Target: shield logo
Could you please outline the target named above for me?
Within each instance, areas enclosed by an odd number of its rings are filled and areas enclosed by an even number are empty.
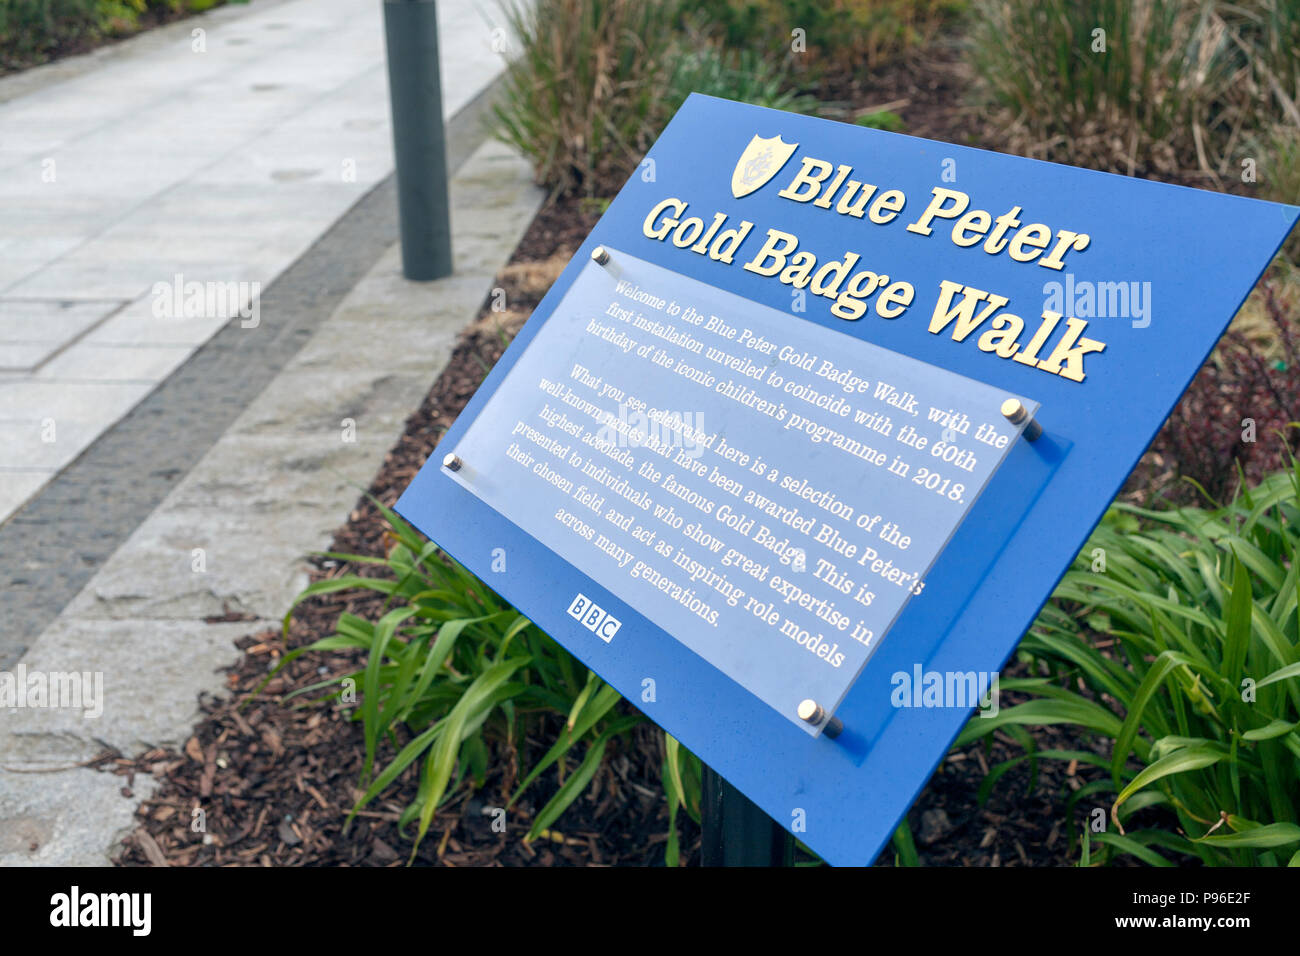
[[[739,159],[733,172],[731,183],[733,195],[737,198],[750,194],[763,186],[784,166],[799,144],[795,143],[785,144],[778,135],[767,139],[755,135],[746,147]]]

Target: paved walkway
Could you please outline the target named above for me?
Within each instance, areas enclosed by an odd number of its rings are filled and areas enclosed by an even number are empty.
[[[0,713],[0,865],[105,865],[114,842],[133,825],[135,807],[153,791],[153,780],[138,776],[129,795],[122,792],[123,778],[77,766],[110,747],[135,756],[156,746],[182,747],[198,717],[198,694],[225,691],[221,670],[239,659],[233,640],[278,623],[307,580],[306,553],[325,548],[449,357],[456,334],[474,315],[542,201],[527,162],[491,141],[478,149],[451,181],[455,275],[433,283],[408,283],[400,275],[399,249],[391,248],[278,374],[40,636],[13,671],[49,680],[75,671],[93,698],[79,706],[22,707]],[[256,618],[235,623],[207,622],[227,609]]]
[[[101,51],[0,80],[0,524],[157,386],[236,314],[250,336],[262,329],[252,293],[267,286],[363,195],[392,172],[392,158],[380,0],[255,0],[251,5],[220,8]],[[495,6],[470,0],[442,0],[439,5],[444,110],[453,115],[500,74],[503,59],[491,49]]]
[[[472,134],[503,60],[492,50],[494,9],[487,0],[440,0],[444,106],[449,123],[455,275],[435,283],[404,282],[395,237],[391,143],[379,0],[256,0],[172,25],[110,48],[0,80],[0,589],[0,679],[91,694],[77,703],[30,698],[0,713],[0,864],[104,864],[154,783],[139,776],[129,792],[118,777],[77,766],[108,746],[133,755],[156,746],[181,746],[193,730],[199,694],[223,692],[222,669],[238,660],[234,638],[277,623],[308,577],[303,555],[326,547],[447,358],[457,332],[471,318],[542,200],[523,159]],[[224,611],[242,611],[252,620],[221,624]],[[205,294],[200,308],[190,309],[192,282]],[[237,293],[218,308],[207,295]]]

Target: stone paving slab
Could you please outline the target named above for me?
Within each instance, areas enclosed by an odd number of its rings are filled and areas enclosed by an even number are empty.
[[[84,768],[73,768],[60,773],[39,773],[21,781],[14,773],[15,782],[6,788],[0,802],[0,861],[5,865],[51,866],[106,865],[109,861],[78,852],[74,848],[99,845],[107,835],[128,832],[133,823],[136,806],[154,792],[156,784],[150,777],[136,776],[131,798],[121,794],[124,778]],[[61,813],[51,813],[52,807],[75,808]]]
[[[339,217],[393,172],[381,3],[352,0],[259,0],[247,6],[227,6],[130,40],[117,48],[0,79],[0,422],[0,524],[227,323],[237,309],[214,309],[183,319],[158,309],[160,289],[175,280],[215,285],[250,283],[246,304],[304,253]],[[505,61],[491,46],[499,10],[477,0],[443,0],[438,4],[444,109],[452,117],[498,77]],[[35,437],[50,418],[63,428],[56,456]],[[58,382],[58,401],[52,401],[39,379]]]
[[[81,336],[124,304],[119,300],[93,301],[8,299],[0,298],[0,371],[33,371],[52,357],[67,343]]]
[[[113,843],[131,825],[134,806],[151,792],[152,782],[137,776],[132,798],[120,797],[121,777],[72,767],[111,747],[133,755],[155,746],[182,746],[198,717],[198,695],[225,692],[221,669],[238,660],[233,640],[260,628],[276,626],[307,578],[306,554],[326,547],[448,358],[458,331],[473,317],[542,200],[527,163],[499,144],[488,143],[472,155],[452,182],[455,276],[435,283],[407,283],[401,278],[399,249],[392,247],[225,433],[115,552],[16,664],[31,673],[83,672],[103,675],[103,713],[93,718],[74,708],[16,708],[0,714],[0,865],[107,864]],[[253,615],[252,622],[205,623],[226,610]]]
[[[384,322],[403,325],[395,336],[413,335],[423,307],[419,285],[392,282],[388,276],[368,273],[398,239],[396,185],[391,175],[334,223],[289,268],[261,292],[261,322],[251,330],[243,322],[195,318],[151,323],[174,340],[156,345],[180,348],[189,358],[122,419],[92,443],[10,519],[0,525],[0,593],[4,594],[0,633],[0,671],[13,666],[114,553],[211,448],[360,283],[367,287],[362,299],[376,309],[384,302],[395,306],[382,311]],[[450,119],[447,127],[449,168],[467,183],[491,172],[489,163],[477,174],[464,168],[485,138],[484,122],[498,94],[496,83]],[[100,347],[136,348],[138,336],[122,324],[151,322],[148,303],[113,314],[80,341]],[[0,494],[16,485],[15,504],[49,479],[51,471],[0,465]],[[467,243],[479,224],[493,229],[493,220],[485,214],[457,223]],[[224,230],[239,225],[215,203],[209,206]],[[10,422],[5,425],[30,439],[35,422]],[[488,207],[500,204],[496,196],[481,196]],[[42,447],[43,454],[58,457],[61,451]],[[75,448],[89,440],[71,436]],[[196,341],[213,336],[190,354]]]

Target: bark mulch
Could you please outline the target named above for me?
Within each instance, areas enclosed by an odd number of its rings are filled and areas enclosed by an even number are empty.
[[[201,701],[205,716],[181,754],[157,749],[132,762],[110,754],[107,768],[130,779],[137,773],[152,773],[163,785],[139,810],[140,827],[124,841],[119,865],[405,865],[411,852],[411,832],[398,832],[399,813],[416,795],[418,781],[409,770],[388,793],[359,813],[345,834],[344,825],[357,797],[364,747],[360,724],[351,720],[351,707],[307,704],[284,695],[329,676],[356,671],[360,660],[354,652],[309,654],[291,663],[257,696],[252,695],[286,651],[331,634],[341,612],[374,617],[381,597],[346,593],[312,598],[296,609],[286,642],[278,631],[262,632],[239,641],[244,656],[227,677],[230,697]],[[559,783],[544,780],[508,811],[504,833],[493,827],[515,786],[516,752],[497,751],[484,786],[472,795],[464,793],[441,809],[414,862],[441,865],[646,865],[662,861],[668,820],[659,777],[663,751],[657,729],[637,727],[625,751],[614,748],[586,795],[565,816],[549,837],[529,844],[518,838]],[[391,506],[572,254],[598,218],[575,204],[549,206],[535,221],[498,280],[508,307],[497,313],[487,302],[475,322],[462,332],[451,359],[368,490],[371,495]],[[386,523],[368,499],[362,499],[334,538],[330,551],[374,555],[386,552]],[[532,762],[550,747],[563,722],[551,719],[518,745]],[[375,572],[371,567],[318,558],[313,579]],[[687,820],[681,830],[689,852],[699,835]],[[377,756],[379,767],[397,751],[390,743]]]
[[[259,697],[249,697],[285,652],[332,633],[340,612],[375,618],[380,598],[344,593],[310,599],[297,609],[286,641],[270,630],[240,641],[243,657],[228,675],[229,698],[202,701],[205,716],[181,752],[155,750],[134,761],[106,754],[100,767],[123,776],[128,789],[136,773],[152,774],[161,786],[138,810],[139,827],[123,841],[119,865],[246,865],[401,866],[411,853],[411,831],[399,832],[397,818],[418,790],[410,770],[343,831],[357,791],[364,749],[361,726],[350,719],[351,708],[284,699],[294,689],[359,667],[354,652],[304,655],[279,674]],[[504,806],[515,785],[521,750],[526,767],[547,748],[560,729],[555,720],[540,725],[514,748],[496,744],[487,779],[475,793],[462,792],[439,812],[414,861],[423,865],[661,865],[668,818],[660,780],[662,749],[659,731],[647,724],[634,731],[630,746],[612,750],[587,793],[562,817],[550,837],[527,845],[520,837],[557,784],[552,772],[508,812],[506,833],[494,831],[492,808]],[[985,866],[1069,865],[1079,858],[1070,837],[1091,807],[1084,800],[1072,822],[1064,818],[1067,796],[1098,776],[1097,769],[1042,760],[1036,773],[1027,760],[1002,776],[985,803],[979,792],[991,766],[1024,753],[1019,743],[999,732],[990,749],[978,744],[947,754],[909,814],[922,864]],[[368,492],[391,506],[598,218],[578,201],[549,204],[536,218],[496,284],[505,290],[505,309],[493,312],[491,298],[459,338],[452,359],[386,459]],[[847,77],[824,80],[818,96],[844,103],[843,117],[885,107],[903,116],[912,134],[990,147],[979,116],[960,104],[967,80],[956,52],[942,45],[926,57],[906,61],[865,83]],[[384,554],[385,524],[373,506],[363,498],[333,539],[335,553]],[[1038,748],[1087,749],[1091,744],[1055,727],[1034,731]],[[698,860],[699,830],[683,813],[678,819],[684,863]],[[314,579],[374,571],[329,560],[318,560]],[[1024,676],[1022,665],[1012,664],[1007,674]],[[386,744],[379,765],[396,751]],[[889,847],[878,862],[893,863]]]

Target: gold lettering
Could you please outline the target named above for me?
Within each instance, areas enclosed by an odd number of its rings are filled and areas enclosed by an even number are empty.
[[[779,196],[798,202],[806,202],[814,198],[819,192],[821,183],[829,176],[833,168],[830,163],[810,157],[804,157],[799,172],[787,187],[779,192]],[[807,185],[808,189],[800,193],[800,186]],[[817,175],[812,174],[814,169],[819,170]]]
[[[929,225],[936,217],[950,219],[962,213],[969,204],[970,199],[969,195],[959,191],[946,189],[941,187],[933,187],[932,192],[933,198],[919,220],[907,226],[907,231],[928,237],[933,232]],[[945,205],[950,199],[953,205]]]
[[[1083,370],[1083,356],[1090,353],[1104,351],[1106,344],[1097,340],[1080,337],[1087,326],[1087,321],[1071,318],[1067,322],[1067,333],[1052,352],[1046,361],[1040,362],[1037,367],[1043,370],[1077,382],[1082,382],[1086,376]]]
[[[1042,323],[1023,351],[1013,357],[1013,360],[1028,365],[1035,366],[1039,363],[1037,352],[1043,347],[1062,317],[1060,313],[1044,310],[1042,314]]]

